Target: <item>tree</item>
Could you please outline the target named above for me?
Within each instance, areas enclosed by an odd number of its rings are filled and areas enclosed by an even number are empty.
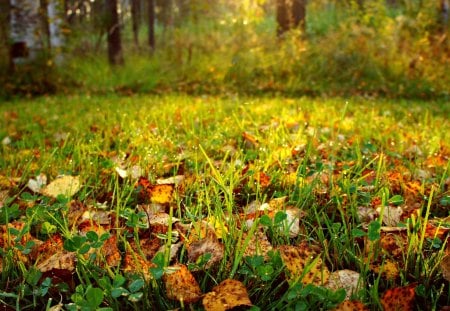
[[[27,63],[35,60],[42,49],[42,26],[39,12],[40,6],[39,0],[10,0],[11,9],[10,14],[10,34],[11,38],[10,55],[10,59],[11,69],[14,70],[15,66],[21,63]]]
[[[306,4],[307,0],[276,0],[276,10],[277,28],[277,32],[278,36],[292,29],[300,27],[304,33],[306,26]]]
[[[152,51],[155,49],[155,0],[148,0],[148,43]]]
[[[62,31],[63,15],[63,10],[61,1],[57,0],[48,0],[47,11],[48,23],[48,27],[49,43],[52,54],[56,63],[60,63],[62,60],[62,50],[64,43],[64,39]]]
[[[440,22],[442,30],[443,34],[444,33],[447,31],[449,18],[450,5],[448,0],[441,0],[440,3]]]
[[[131,0],[131,14],[132,24],[133,38],[135,46],[138,47],[139,45],[139,37],[138,39],[140,20],[140,8],[141,4],[140,0]]]
[[[106,0],[107,12],[107,16],[106,20],[107,30],[108,54],[109,63],[112,65],[123,65],[124,61],[122,50],[120,29],[119,18],[117,10],[117,0]]]

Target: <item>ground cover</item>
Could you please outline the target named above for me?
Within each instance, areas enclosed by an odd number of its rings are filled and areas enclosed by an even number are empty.
[[[359,98],[345,99],[204,97],[172,96],[91,97],[87,95],[16,100],[1,104],[0,137],[0,256],[0,301],[4,309],[94,310],[99,309],[191,309],[226,310],[236,307],[258,310],[298,310],[319,309],[390,310],[439,309],[450,305],[448,238],[450,128],[448,103],[376,100]]]

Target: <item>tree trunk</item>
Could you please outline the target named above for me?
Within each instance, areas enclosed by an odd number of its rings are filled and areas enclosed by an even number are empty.
[[[441,0],[440,3],[440,22],[441,32],[444,33],[447,31],[449,18],[450,8],[449,0]]]
[[[306,26],[306,8],[307,0],[277,0],[276,3],[277,34],[279,36],[288,31],[295,28],[300,27],[304,33]]]
[[[152,51],[155,49],[155,0],[148,0],[148,43]]]
[[[287,0],[277,0],[276,3],[276,9],[277,29],[277,35],[280,36],[285,32],[289,30],[290,28],[290,22],[288,5]]]
[[[108,13],[107,22],[107,31],[108,53],[108,57],[110,65],[122,65],[124,62],[122,51],[119,18],[117,10],[117,0],[106,0],[107,4],[107,15]]]
[[[61,1],[55,0],[48,0],[47,12],[48,20],[48,24],[49,30],[48,32],[51,52],[55,62],[59,65],[63,60],[62,49],[64,44],[64,40],[61,28],[63,23],[63,10]]]
[[[11,9],[10,22],[11,41],[12,43],[10,50],[11,69],[13,69],[17,64],[29,62],[35,60],[42,48],[43,45],[41,40],[42,34],[41,20],[39,14],[40,4],[39,0],[10,0]]]
[[[131,0],[131,10],[132,26],[133,38],[135,46],[138,47],[139,45],[139,36],[140,14],[140,0]]]
[[[306,15],[306,0],[291,0],[293,1],[292,6],[292,13],[293,27],[300,27],[303,33],[304,32],[306,28],[306,19],[305,21]]]

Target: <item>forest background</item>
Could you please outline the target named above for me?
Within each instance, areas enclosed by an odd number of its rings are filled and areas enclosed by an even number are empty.
[[[293,95],[359,95],[419,98],[448,97],[449,74],[448,0],[424,1],[414,0],[334,1],[330,0],[304,1],[245,0],[239,1],[174,0],[88,1],[84,0],[10,0],[1,2],[0,15],[1,30],[0,69],[1,96],[85,91],[91,93],[115,92],[124,94],[174,91],[195,94],[233,92],[257,94],[280,92]]]

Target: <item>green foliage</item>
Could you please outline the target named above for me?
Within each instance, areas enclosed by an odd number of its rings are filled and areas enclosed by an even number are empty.
[[[127,19],[123,31],[126,64],[121,68],[110,68],[107,63],[100,18],[96,15],[89,22],[72,24],[65,52],[66,62],[61,66],[57,66],[45,56],[34,66],[24,66],[13,75],[7,73],[7,63],[0,64],[4,68],[0,81],[5,86],[0,92],[0,96],[19,94],[36,95],[50,93],[115,93],[127,95],[138,93],[157,93],[171,91],[200,94],[209,93],[216,94],[224,91],[248,94],[275,93],[318,95],[361,95],[415,98],[449,97],[448,56],[449,40],[445,39],[439,21],[439,13],[434,1],[403,1],[395,6],[389,6],[384,0],[366,1],[362,8],[354,1],[341,1],[322,0],[310,2],[307,8],[306,35],[295,30],[281,38],[276,38],[275,7],[268,1],[234,3],[197,1],[191,3],[191,8],[184,16],[175,3],[170,8],[160,3],[157,10],[161,23],[157,25],[157,50],[151,55],[145,47],[135,47],[132,43],[131,27]],[[141,24],[140,41],[147,35]]]

